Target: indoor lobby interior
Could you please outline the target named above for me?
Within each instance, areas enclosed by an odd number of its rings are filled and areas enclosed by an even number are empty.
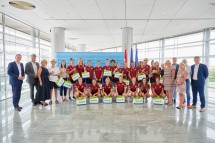
[[[20,1],[12,0],[1,0],[0,3],[0,143],[215,143],[215,34],[215,0],[39,0],[24,0]],[[98,104],[93,104],[77,105],[77,100],[73,99],[63,103],[58,89],[58,98],[59,104],[55,103],[53,95],[53,104],[44,107],[40,105],[33,106],[30,96],[30,90],[26,75],[22,85],[21,98],[19,104],[23,108],[20,112],[14,111],[12,87],[9,82],[8,68],[8,64],[14,61],[16,53],[22,55],[21,61],[24,65],[31,60],[31,54],[37,55],[36,61],[40,63],[45,58],[48,63],[47,68],[51,66],[50,60],[57,59],[57,67],[60,67],[59,59],[65,59],[68,65],[71,58],[75,58],[75,64],[77,64],[78,58],[83,58],[86,65],[88,57],[78,57],[80,53],[91,54],[95,54],[92,60],[93,66],[102,54],[116,54],[123,57],[120,61],[122,67],[124,61],[128,61],[129,66],[131,61],[142,61],[147,57],[149,66],[152,60],[159,62],[160,66],[167,60],[172,61],[173,57],[177,57],[177,64],[181,63],[183,59],[187,60],[189,66],[194,65],[194,57],[199,56],[202,63],[207,66],[209,75],[206,80],[205,89],[205,93],[206,107],[204,112],[199,112],[200,106],[199,94],[196,109],[190,109],[185,105],[180,111],[176,108],[179,104],[179,94],[177,94],[176,103],[170,106],[164,104],[160,105],[154,104],[151,97],[142,104],[133,104],[133,102],[117,103],[114,96],[112,104],[105,104],[101,97]],[[74,57],[58,57],[58,53],[72,53]],[[193,101],[192,89],[190,89],[191,105]],[[105,60],[101,60],[101,65],[105,66]],[[107,57],[100,57],[103,59]]]

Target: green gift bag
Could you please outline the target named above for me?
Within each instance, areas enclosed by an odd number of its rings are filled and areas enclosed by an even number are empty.
[[[78,80],[79,76],[80,77],[79,73],[76,73],[71,76],[73,80],[74,81]]]
[[[55,82],[58,87],[61,87],[64,83],[65,82],[63,78],[61,77],[59,78],[57,78],[59,79]]]
[[[64,87],[71,88],[72,84],[70,81],[65,81],[63,85]]]

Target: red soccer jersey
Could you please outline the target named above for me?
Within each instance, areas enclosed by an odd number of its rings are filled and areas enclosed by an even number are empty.
[[[107,70],[112,71],[112,70],[111,66],[105,66],[104,65],[103,70]]]
[[[76,70],[75,66],[73,66],[69,65],[67,68],[67,72],[69,73],[70,71],[75,70],[73,72],[69,74],[69,80],[72,80],[72,77],[71,77],[76,71]]]
[[[84,65],[76,65],[76,68],[80,76],[82,77],[82,72],[84,72]]]
[[[112,84],[110,83],[107,85],[106,83],[102,85],[102,88],[106,94],[109,94],[110,93],[112,88]]]
[[[145,74],[146,72],[148,76],[150,71],[150,66],[149,65],[145,65],[147,66],[143,67],[145,71]]]
[[[129,68],[122,68],[123,70],[123,77],[124,79],[128,79],[128,76]]]
[[[119,72],[123,74],[123,71],[125,71],[121,68],[118,69],[114,68],[116,69],[115,72]],[[117,79],[118,79],[118,78],[117,77]]]
[[[140,89],[144,94],[147,93],[150,88],[150,85],[149,84],[143,85],[143,84],[142,82],[139,86]]]
[[[104,66],[103,68],[103,72],[105,70],[112,71],[112,67],[110,66]],[[108,76],[104,76],[104,80],[106,77]]]
[[[153,72],[152,77],[155,81],[157,76],[160,77],[160,75],[156,73],[154,73]],[[152,67],[152,71],[155,70],[161,71],[161,68],[157,69],[156,67]]]
[[[138,71],[139,74],[147,72],[145,70],[145,68],[141,67],[140,67],[139,66]]]
[[[136,79],[137,75],[137,69],[135,68],[130,68],[129,71],[131,80],[134,76]]]
[[[117,89],[119,95],[123,94],[124,92],[125,86],[126,88],[126,83],[124,82],[119,83],[121,82],[117,82],[115,85]]]
[[[136,81],[134,85],[131,81],[129,84],[129,89],[133,92],[135,92],[138,87],[138,83]]]
[[[91,93],[93,94],[97,93],[100,88],[98,84],[94,85],[92,83],[89,87]]]
[[[123,73],[124,70],[121,68],[116,69],[115,67],[116,70],[114,71],[117,72]]]
[[[86,88],[86,84],[85,83],[79,84],[78,82],[75,84],[75,88],[79,88],[77,89],[81,92],[84,92],[84,88]]]
[[[93,79],[93,75],[94,67],[92,66],[86,66],[86,71],[90,73],[90,78],[88,79]]]
[[[152,87],[157,95],[160,95],[163,89],[164,89],[164,85],[162,83],[156,84],[158,83],[154,83],[152,86]]]
[[[101,79],[102,77],[101,78],[103,71],[104,70],[100,67],[95,67],[94,70],[96,78],[97,79]]]
[[[112,71],[113,72],[116,67],[117,66],[110,66]]]

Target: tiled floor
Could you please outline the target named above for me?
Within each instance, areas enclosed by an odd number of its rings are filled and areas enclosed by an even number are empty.
[[[0,102],[0,142],[8,143],[12,142],[17,143],[38,143],[42,142],[47,143],[61,143],[65,142],[72,143],[109,143],[113,142],[120,143],[195,143],[215,143],[215,102],[213,98],[214,90],[208,90],[209,99],[208,106],[205,113],[199,113],[198,109],[194,110],[190,110],[186,108],[179,110],[175,109],[175,106],[169,107],[165,106],[153,105],[149,101],[147,104],[139,105],[133,105],[132,103],[92,104],[84,106],[76,106],[74,102],[61,103],[57,105],[48,106],[44,108],[40,106],[32,107],[29,99],[28,94],[22,95],[21,104],[24,108],[20,113],[14,111],[12,107],[11,99]]]

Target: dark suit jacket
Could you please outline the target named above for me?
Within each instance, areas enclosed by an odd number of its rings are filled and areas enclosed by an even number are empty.
[[[199,64],[198,75],[197,73],[198,83],[199,86],[204,86],[205,85],[205,81],[208,76],[208,69],[206,65],[204,64]],[[191,84],[193,81],[193,77],[195,65],[192,65],[191,68]]]
[[[10,63],[9,63],[7,72],[9,76],[9,82],[12,86],[13,85],[19,84],[23,82],[22,80],[18,80],[19,75],[19,71],[16,63],[15,61]],[[21,68],[21,74],[24,78],[25,73],[24,75],[24,67],[22,63],[20,64]]]
[[[32,63],[31,62],[27,62],[29,63],[26,63],[25,68],[25,73],[27,76],[27,81],[30,85],[31,84],[35,83],[36,80],[38,80],[38,78],[35,78],[35,75]],[[36,62],[37,70],[39,69],[39,64],[40,63]]]

